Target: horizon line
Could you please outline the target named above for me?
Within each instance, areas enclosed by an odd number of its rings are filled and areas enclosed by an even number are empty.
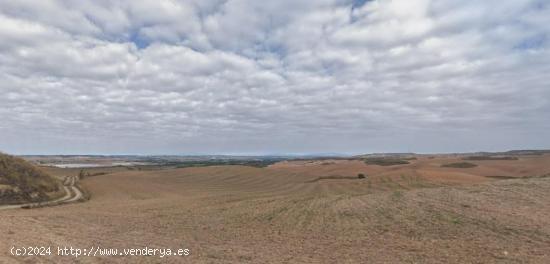
[[[131,154],[127,153],[121,154],[91,153],[85,154],[81,153],[75,154],[63,154],[59,153],[53,154],[11,154],[18,156],[141,156],[145,157],[156,156],[230,156],[256,157],[277,156],[326,156],[331,157],[367,155],[380,154],[403,154],[426,155],[457,154],[480,153],[500,153],[524,151],[533,151],[537,152],[544,151],[550,151],[550,149],[543,148],[537,149],[532,148],[528,149],[511,149],[499,151],[489,151],[485,150],[471,151],[462,151],[455,152],[451,151],[437,152],[413,152],[409,151],[405,152],[398,152],[394,151],[384,152],[372,152],[350,153],[328,152],[295,153],[199,153],[163,154],[152,154],[154,153],[146,154],[142,153],[138,154]]]

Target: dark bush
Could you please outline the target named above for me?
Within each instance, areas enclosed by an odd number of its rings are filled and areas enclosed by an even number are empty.
[[[388,166],[401,165],[409,164],[410,162],[406,160],[394,158],[368,158],[363,161],[367,164],[370,165]]]
[[[477,167],[477,165],[472,163],[464,162],[459,162],[457,163],[443,164],[441,167],[459,168],[470,168]]]
[[[358,175],[359,180],[360,179],[365,179],[366,177],[364,174],[360,173]]]

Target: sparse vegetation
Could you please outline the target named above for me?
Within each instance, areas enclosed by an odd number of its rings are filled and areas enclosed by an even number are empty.
[[[263,159],[261,160],[218,160],[196,161],[192,161],[176,162],[172,164],[163,164],[164,166],[168,166],[172,165],[178,168],[195,167],[219,166],[230,165],[237,165],[255,167],[259,168],[266,167],[282,160],[278,159]]]
[[[318,177],[313,180],[309,181],[310,182],[316,182],[322,180],[341,180],[345,179],[350,180],[359,179],[357,178],[362,179],[358,177],[349,176],[331,175],[327,176],[322,176]]]
[[[455,162],[457,163],[453,163],[445,164],[441,165],[441,167],[454,168],[471,168],[479,166],[477,165],[472,163],[466,162]]]
[[[406,160],[402,159],[392,158],[368,158],[363,161],[367,164],[370,165],[388,166],[401,165],[409,164],[410,162]]]
[[[78,175],[80,179],[84,179],[84,178],[96,176],[105,175],[108,173],[106,172],[92,172],[92,173],[88,171],[80,170]]]
[[[0,186],[5,186],[0,189],[0,203],[16,203],[40,201],[48,199],[47,193],[58,191],[59,187],[57,180],[56,180],[50,176],[23,159],[4,154],[0,154]]]
[[[401,199],[403,197],[403,193],[401,191],[397,190],[393,191],[391,196],[393,201],[397,201]]]
[[[518,158],[517,157],[509,156],[471,156],[463,158],[463,160],[481,161],[490,160],[518,160]]]
[[[365,179],[366,178],[365,174],[361,173],[359,173],[358,176],[359,179]]]
[[[511,176],[496,175],[493,175],[489,176],[485,176],[485,177],[498,179],[502,180],[509,179],[516,179],[519,177]],[[522,177],[525,178],[529,178],[527,177]]]

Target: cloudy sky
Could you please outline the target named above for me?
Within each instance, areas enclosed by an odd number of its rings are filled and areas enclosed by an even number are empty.
[[[55,1],[0,0],[0,151],[18,154],[207,154],[345,153],[394,152],[448,152],[537,148],[550,148],[550,2],[543,0],[315,0],[259,1],[255,0]]]

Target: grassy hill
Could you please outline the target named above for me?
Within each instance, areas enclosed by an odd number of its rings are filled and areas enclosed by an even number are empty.
[[[59,191],[59,186],[58,181],[49,175],[42,171],[23,159],[0,153],[0,204],[19,203],[43,201],[48,199],[48,193]]]

